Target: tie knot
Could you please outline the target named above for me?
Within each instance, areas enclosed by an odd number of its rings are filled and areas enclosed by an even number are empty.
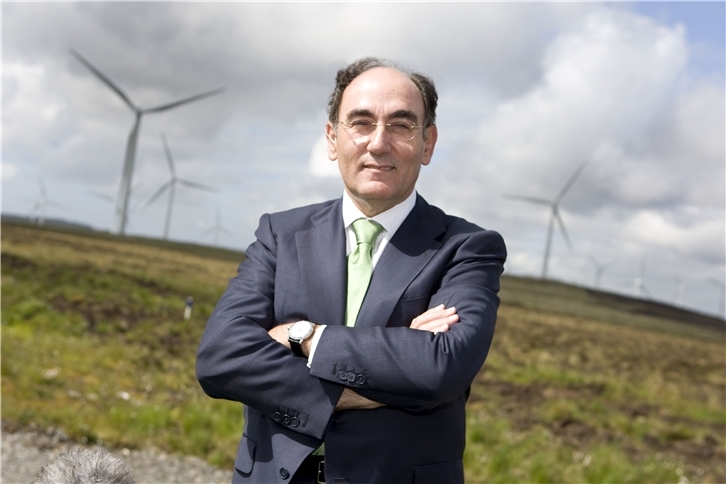
[[[376,222],[368,219],[360,218],[353,222],[352,229],[356,236],[357,245],[364,244],[372,247],[374,242],[380,233],[384,230],[382,226]]]

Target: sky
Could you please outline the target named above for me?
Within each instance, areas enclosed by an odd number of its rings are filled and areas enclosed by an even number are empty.
[[[570,250],[559,228],[553,235],[548,275],[553,279],[595,288],[597,265],[604,267],[598,286],[603,290],[652,299],[709,314],[719,314],[726,268],[725,211],[725,2],[549,3],[45,3],[2,2],[2,213],[29,216],[44,184],[47,194],[46,217],[79,222],[103,231],[111,228],[126,144],[135,116],[122,100],[69,53],[73,48],[121,88],[138,107],[153,107],[224,86],[223,93],[161,113],[145,115],[141,121],[127,234],[162,238],[167,207],[166,194],[148,206],[149,198],[171,178],[160,135],[166,136],[178,177],[219,189],[214,193],[178,185],[169,239],[245,250],[262,214],[340,197],[344,187],[324,148],[325,109],[337,70],[362,56],[384,57],[433,77],[439,93],[437,120],[439,138],[431,164],[423,168],[416,189],[431,203],[504,236],[509,251],[505,274],[540,277],[551,208],[508,197],[512,195],[553,200],[580,166],[585,168],[559,202],[559,212],[573,246]],[[226,231],[213,234],[217,215]]]

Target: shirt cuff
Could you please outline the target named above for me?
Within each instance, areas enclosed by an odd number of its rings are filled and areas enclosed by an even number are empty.
[[[317,345],[321,336],[323,332],[327,325],[320,325],[318,329],[315,332],[311,341],[311,345],[307,363],[307,367],[311,369],[312,362]]]

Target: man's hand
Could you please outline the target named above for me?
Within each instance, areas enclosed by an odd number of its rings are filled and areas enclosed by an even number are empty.
[[[459,318],[455,307],[447,308],[442,304],[428,310],[412,320],[410,328],[415,329],[429,331],[435,333],[444,332],[448,331],[450,326],[458,322]]]
[[[336,411],[358,409],[375,409],[384,406],[384,404],[374,401],[363,396],[348,388],[345,388],[335,408]]]
[[[288,333],[290,326],[294,323],[288,323],[275,326],[268,331],[268,334],[279,343],[285,346],[290,350],[290,345],[288,339]]]

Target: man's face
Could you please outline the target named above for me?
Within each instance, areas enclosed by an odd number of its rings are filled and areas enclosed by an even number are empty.
[[[417,130],[413,139],[406,141],[394,141],[383,126],[378,126],[367,139],[355,141],[344,126],[327,123],[326,128],[329,158],[337,161],[347,191],[360,210],[367,216],[371,217],[392,207],[406,199],[413,191],[421,166],[429,164],[437,138],[436,126],[427,127],[427,136],[424,141],[422,129]],[[380,123],[391,123],[397,121],[419,125],[424,123],[424,107],[421,93],[414,83],[403,73],[391,68],[375,68],[365,72],[352,81],[343,93],[338,115],[340,121],[349,123],[358,120]]]

